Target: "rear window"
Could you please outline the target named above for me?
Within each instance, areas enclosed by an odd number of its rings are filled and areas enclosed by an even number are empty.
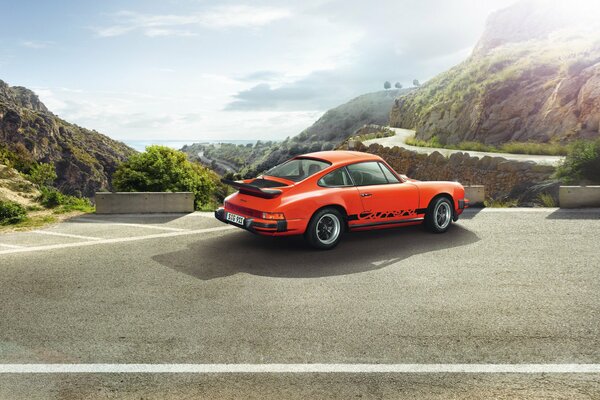
[[[296,182],[303,180],[330,166],[330,163],[320,160],[308,158],[296,158],[274,167],[263,174],[265,175],[286,179]]]

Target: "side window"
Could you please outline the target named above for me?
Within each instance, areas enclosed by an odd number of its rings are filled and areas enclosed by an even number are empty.
[[[383,172],[389,183],[400,183],[400,182],[397,177],[393,174],[385,164],[381,163],[379,163],[379,165],[381,168]]]
[[[333,187],[348,186],[352,186],[352,182],[346,171],[347,170],[343,167],[335,170],[321,178],[318,182],[318,186]]]
[[[383,184],[387,184],[388,182],[377,162],[365,162],[349,165],[347,167],[354,182],[358,186],[376,185]]]

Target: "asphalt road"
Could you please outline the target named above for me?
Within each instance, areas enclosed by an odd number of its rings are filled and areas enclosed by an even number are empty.
[[[414,130],[390,127],[387,128],[396,132],[394,136],[372,139],[364,141],[364,145],[369,146],[370,144],[377,143],[386,147],[392,147],[397,146],[419,153],[426,154],[430,154],[437,151],[445,156],[449,156],[454,153],[467,153],[471,156],[481,158],[485,156],[496,157],[502,157],[508,160],[523,161],[530,161],[542,165],[547,165],[556,166],[560,164],[564,158],[563,156],[537,155],[519,154],[475,151],[460,150],[456,150],[441,148],[419,147],[406,144],[406,140],[416,134]]]
[[[500,210],[469,211],[446,235],[431,235],[418,226],[384,231],[352,233],[333,251],[321,252],[308,248],[301,240],[263,238],[219,223],[205,214],[161,216],[89,216],[51,227],[44,232],[0,235],[0,364],[132,364],[292,364],[600,364],[600,211]],[[594,373],[270,373],[105,374],[0,374],[0,399],[164,398],[298,398],[376,399],[383,398],[545,398],[584,399],[600,398],[600,374]]]

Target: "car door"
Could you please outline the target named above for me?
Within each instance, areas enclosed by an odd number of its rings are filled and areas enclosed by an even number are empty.
[[[348,165],[348,171],[359,191],[363,207],[363,211],[358,215],[359,224],[371,223],[376,224],[417,218],[416,210],[418,207],[419,195],[417,187],[409,182],[402,182],[391,172],[385,164],[375,161]]]

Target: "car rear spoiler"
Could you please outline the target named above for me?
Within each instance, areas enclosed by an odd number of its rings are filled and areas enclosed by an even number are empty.
[[[269,199],[274,198],[280,195],[282,191],[277,189],[259,188],[250,184],[245,183],[222,178],[221,182],[225,184],[233,187],[241,193],[258,197]]]

